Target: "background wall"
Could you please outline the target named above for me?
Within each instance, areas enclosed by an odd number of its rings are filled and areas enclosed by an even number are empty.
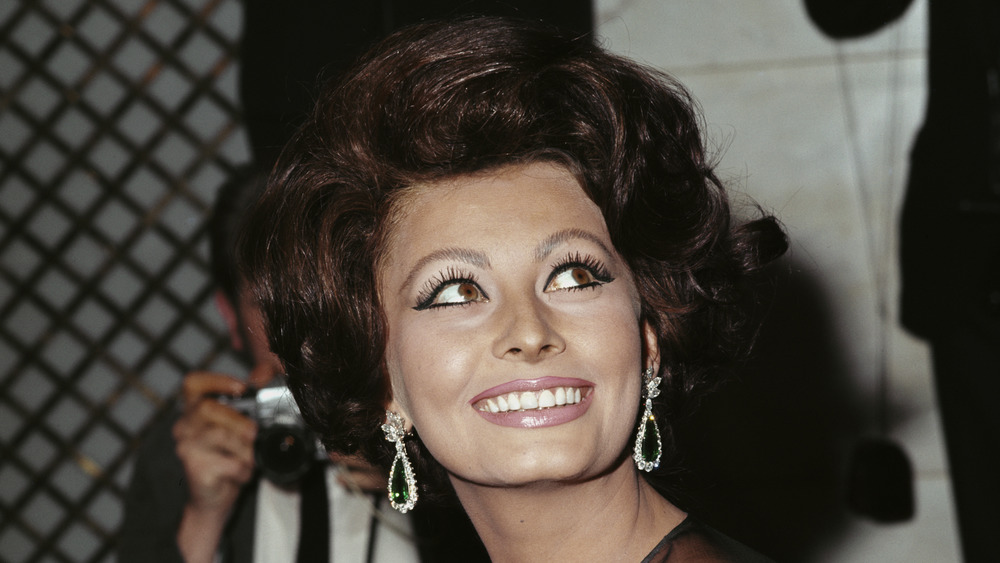
[[[154,417],[167,408],[184,372],[199,366],[234,371],[211,300],[203,219],[221,181],[249,155],[237,118],[235,45],[242,25],[238,0],[25,0],[0,3],[0,561],[108,561],[121,517],[120,497],[128,481],[131,451]],[[907,151],[923,109],[925,0],[918,0],[901,23],[862,41],[833,44],[811,27],[798,0],[596,0],[596,22],[604,46],[675,74],[701,102],[711,140],[721,153],[720,171],[737,192],[779,215],[792,236],[792,252],[774,271],[775,303],[759,356],[742,380],[705,408],[706,447],[694,461],[712,468],[701,483],[705,509],[723,528],[755,545],[776,547],[788,561],[957,561],[949,492],[924,346],[902,333],[896,326],[895,215],[905,176]],[[878,524],[848,512],[843,501],[854,447],[864,436],[878,435],[879,378],[885,375],[889,437],[906,449],[915,470],[916,516],[903,524]]]
[[[218,187],[236,165],[250,158],[243,134],[237,123],[235,43],[241,30],[241,7],[237,1],[60,0],[42,1],[0,1],[0,561],[112,561],[113,538],[122,516],[121,496],[130,478],[131,453],[141,433],[168,404],[184,373],[197,366],[239,369],[226,354],[222,325],[213,308],[203,219]]]

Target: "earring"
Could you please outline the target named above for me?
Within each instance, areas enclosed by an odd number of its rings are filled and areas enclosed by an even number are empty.
[[[408,458],[403,440],[406,435],[403,418],[393,411],[386,411],[386,423],[381,426],[387,441],[395,442],[396,454],[390,470],[388,485],[388,497],[393,508],[404,514],[415,507],[418,497],[416,482],[412,466]]]
[[[660,432],[652,410],[652,399],[658,396],[660,392],[658,387],[661,381],[661,377],[654,377],[654,370],[651,366],[645,370],[643,374],[645,406],[635,441],[633,458],[639,470],[648,472],[659,467],[662,450]]]

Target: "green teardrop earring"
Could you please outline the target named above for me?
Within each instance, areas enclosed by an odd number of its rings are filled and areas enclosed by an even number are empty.
[[[388,483],[388,497],[393,508],[404,514],[415,507],[418,497],[417,486],[413,470],[403,442],[406,433],[403,419],[396,412],[386,411],[386,422],[381,426],[387,441],[394,442],[396,449],[396,455],[391,466]]]
[[[633,458],[639,470],[648,472],[659,467],[662,453],[662,446],[659,428],[652,410],[652,400],[660,394],[659,385],[661,381],[661,377],[654,377],[654,371],[652,367],[645,369],[643,375],[645,402],[645,407],[635,440]]]

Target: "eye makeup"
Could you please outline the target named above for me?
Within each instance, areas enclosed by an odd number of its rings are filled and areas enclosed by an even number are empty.
[[[468,305],[477,302],[487,301],[490,299],[481,288],[476,278],[471,274],[453,267],[449,267],[426,282],[417,297],[417,303],[412,309],[419,311],[443,307]],[[441,301],[442,297],[446,301]]]
[[[599,286],[608,283],[613,282],[615,278],[611,275],[606,266],[598,259],[591,255],[582,255],[579,251],[564,257],[552,267],[552,271],[545,283],[545,292],[582,290]]]

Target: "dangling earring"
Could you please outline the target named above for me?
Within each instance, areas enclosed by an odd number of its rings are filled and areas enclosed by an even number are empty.
[[[392,507],[404,514],[415,507],[418,497],[416,482],[411,464],[408,458],[403,440],[406,434],[403,419],[396,412],[386,411],[386,423],[381,426],[387,441],[395,442],[396,454],[390,470],[388,485],[388,497]]]
[[[652,400],[659,395],[660,391],[658,387],[661,381],[661,377],[654,377],[654,370],[651,366],[645,370],[643,374],[645,406],[635,441],[633,458],[639,470],[648,472],[658,468],[661,458],[662,448],[659,428],[652,411]]]

